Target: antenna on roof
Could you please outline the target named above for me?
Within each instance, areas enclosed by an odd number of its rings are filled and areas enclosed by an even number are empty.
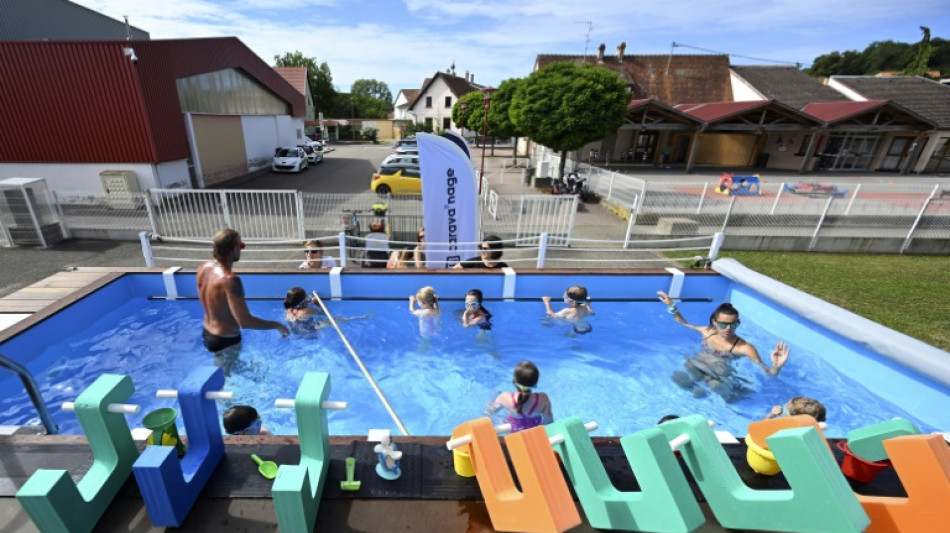
[[[668,61],[665,74],[668,76],[671,63],[672,56],[674,49],[678,46],[676,42],[674,40],[671,45],[671,50],[668,59]]]
[[[585,40],[584,58],[584,62],[586,63],[588,51],[588,48],[590,40],[590,36],[592,29],[592,21],[575,21],[575,23],[587,24],[588,28]]]
[[[131,28],[129,24],[128,16],[127,15],[123,15],[124,21],[125,19],[126,33],[126,39],[127,41],[131,41],[132,37]]]

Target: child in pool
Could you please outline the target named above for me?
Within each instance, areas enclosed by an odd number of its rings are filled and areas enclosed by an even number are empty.
[[[462,315],[462,323],[465,328],[474,326],[484,330],[490,330],[492,326],[491,321],[492,314],[482,305],[483,297],[483,293],[478,289],[472,289],[465,295],[465,309]]]
[[[550,304],[551,298],[547,296],[542,298],[546,308],[547,316],[553,318],[565,321],[571,323],[576,334],[584,334],[592,332],[592,325],[587,321],[587,316],[595,314],[590,305],[590,298],[585,287],[576,285],[567,289],[563,296],[564,302],[569,306],[555,313]]]
[[[441,314],[441,310],[438,304],[438,297],[433,287],[428,286],[422,288],[413,296],[409,296],[409,311],[419,318],[420,334],[425,337],[430,337],[437,331]],[[415,307],[418,303],[418,309]]]
[[[774,406],[765,419],[771,419],[782,415],[791,416],[802,414],[810,415],[819,422],[826,422],[826,408],[820,401],[804,396],[795,396],[784,406],[778,405]]]
[[[261,425],[262,421],[260,416],[255,408],[247,405],[237,405],[231,407],[224,412],[222,419],[223,425],[226,433],[230,435],[271,435],[270,431]]]
[[[315,316],[323,313],[321,309],[309,305],[317,303],[317,297],[308,297],[303,288],[299,287],[294,287],[287,292],[284,302],[285,318],[291,331],[296,335],[311,333],[322,328],[330,326],[329,320],[317,321]],[[368,313],[362,316],[353,318],[335,317],[335,322],[340,323],[359,318],[367,318],[372,314]]]
[[[553,421],[553,417],[550,400],[546,394],[532,391],[537,385],[539,374],[538,368],[531,361],[522,361],[515,367],[512,381],[518,393],[501,393],[489,406],[489,411],[494,412],[504,409],[508,410],[505,422],[511,424],[513,432],[531,428],[543,424],[547,424]]]

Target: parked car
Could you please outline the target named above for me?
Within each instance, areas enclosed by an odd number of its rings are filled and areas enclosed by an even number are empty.
[[[371,189],[378,194],[409,195],[421,195],[421,173],[419,167],[387,166],[381,166],[379,170],[373,174],[371,184]]]
[[[323,146],[322,141],[316,140],[306,136],[303,136],[300,144],[304,144],[312,147],[316,150],[321,150],[322,152]]]
[[[302,147],[296,146],[292,147],[284,147],[278,148],[272,162],[272,170],[275,172],[300,172],[308,167],[308,156]]]
[[[383,159],[382,166],[400,165],[413,166],[419,166],[419,155],[410,155],[392,154]]]
[[[418,147],[415,145],[410,146],[406,145],[404,146],[400,146],[395,149],[394,154],[403,155],[413,155],[418,156]]]
[[[308,158],[308,163],[322,163],[323,159],[323,153],[321,149],[313,147],[309,145],[301,145],[297,146],[303,148]]]
[[[410,136],[399,140],[394,144],[395,149],[402,146],[417,146],[417,141],[415,136]]]

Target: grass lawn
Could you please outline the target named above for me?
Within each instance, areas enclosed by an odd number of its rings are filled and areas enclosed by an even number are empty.
[[[950,257],[882,255],[723,251],[719,256],[732,258],[754,270],[862,316],[946,351],[950,351]]]

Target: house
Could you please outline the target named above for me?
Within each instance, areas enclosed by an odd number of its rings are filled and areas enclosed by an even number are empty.
[[[415,100],[419,93],[419,89],[403,89],[398,92],[393,105],[394,109],[393,118],[395,120],[410,120],[410,116],[408,114],[409,105]],[[429,82],[428,78],[424,81],[423,86],[424,86]]]
[[[130,189],[167,188],[201,188],[219,184],[270,164],[275,145],[296,144],[303,134],[304,96],[235,37],[148,41],[0,41],[0,62],[5,72],[0,78],[0,112],[5,126],[0,129],[0,177],[43,177],[55,191],[104,191],[100,172],[111,170],[129,171],[135,178]]]
[[[273,70],[305,97],[306,112],[305,121],[312,121],[316,120],[315,108],[313,98],[308,80],[308,71],[307,67],[273,67]]]
[[[869,170],[899,172],[937,172],[950,170],[950,147],[946,146],[950,133],[950,87],[916,77],[833,76],[826,84],[793,67],[755,66],[733,66],[732,77],[735,92],[749,99],[774,99],[821,120],[821,126],[795,132],[768,132],[762,149],[770,168],[829,171]],[[818,142],[806,157],[811,140]]]
[[[854,100],[861,101],[880,99],[889,100],[935,124],[932,131],[906,132],[884,138],[881,147],[881,152],[877,162],[881,170],[893,170],[908,166],[918,173],[950,173],[950,86],[916,76],[892,76],[888,77],[866,76],[832,76],[827,84]]]
[[[465,78],[456,76],[454,65],[445,72],[438,72],[431,78],[427,78],[416,96],[408,105],[405,112],[409,119],[414,123],[424,125],[427,130],[433,131],[459,129],[452,119],[452,111],[453,107],[460,97],[468,93],[481,90],[483,86],[474,83],[474,74],[465,73]]]

